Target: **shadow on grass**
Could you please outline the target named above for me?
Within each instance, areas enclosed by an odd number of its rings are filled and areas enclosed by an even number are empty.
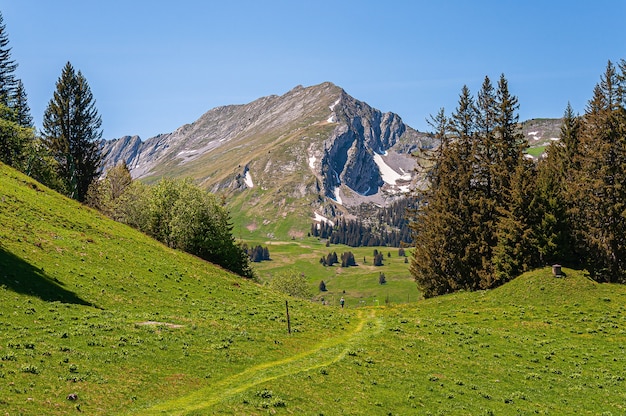
[[[0,284],[17,293],[35,296],[45,301],[58,301],[64,303],[69,303],[90,306],[96,306],[91,303],[84,300],[74,293],[63,288],[62,283],[50,278],[40,269],[36,268],[22,259],[6,251],[0,246]]]

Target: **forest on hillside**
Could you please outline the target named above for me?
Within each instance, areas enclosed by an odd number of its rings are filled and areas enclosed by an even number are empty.
[[[601,282],[626,282],[626,142],[626,61],[622,59],[617,66],[609,61],[594,90],[583,115],[575,114],[569,103],[565,110],[559,139],[547,147],[545,157],[536,162],[525,155],[527,144],[520,130],[517,112],[519,107],[518,98],[510,94],[506,78],[502,75],[495,87],[487,76],[475,98],[464,85],[455,111],[449,117],[443,109],[430,119],[440,145],[428,153],[433,166],[429,173],[430,188],[413,196],[422,201],[412,223],[414,248],[410,271],[426,297],[457,291],[493,288],[530,269],[558,262],[586,268],[594,280]]]
[[[381,246],[398,247],[410,245],[412,240],[408,214],[415,209],[416,204],[413,198],[403,198],[385,207],[363,207],[362,210],[367,210],[366,221],[360,218],[354,219],[339,218],[335,223],[325,221],[312,223],[309,235],[327,240],[329,244],[341,244],[356,247],[371,246],[369,247]]]

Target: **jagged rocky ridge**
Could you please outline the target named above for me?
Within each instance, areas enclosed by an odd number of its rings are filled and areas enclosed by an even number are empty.
[[[410,153],[432,144],[430,136],[416,131],[403,123],[400,117],[393,113],[384,113],[350,96],[342,89],[329,82],[307,88],[299,86],[281,96],[268,96],[243,105],[230,105],[212,109],[193,123],[181,127],[174,132],[157,136],[144,141],[134,136],[104,142],[105,164],[110,166],[125,160],[134,177],[147,179],[165,176],[192,176],[212,191],[229,190],[241,190],[258,186],[268,189],[279,185],[282,192],[290,190],[294,197],[322,197],[346,206],[354,206],[364,202],[384,204],[394,195],[399,196],[415,183],[415,161]]]

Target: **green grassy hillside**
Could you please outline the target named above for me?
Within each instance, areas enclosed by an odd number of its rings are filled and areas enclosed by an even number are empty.
[[[89,414],[106,414],[132,412],[211,384],[254,365],[297,353],[332,335],[337,324],[348,330],[351,326],[331,310],[308,302],[292,300],[291,322],[293,334],[288,336],[283,297],[198,259],[170,249],[123,225],[111,221],[91,210],[58,195],[0,163],[0,412],[12,414],[66,414],[77,406]],[[74,402],[65,399],[74,392],[80,399]]]
[[[359,307],[351,303],[344,309],[289,298],[292,334],[286,332],[285,298],[186,254],[177,252],[48,190],[0,164],[0,412],[7,414],[124,414],[369,415],[606,414],[625,414],[626,398],[626,287],[593,283],[581,272],[565,268],[565,278],[553,278],[549,268],[528,273],[494,291],[462,293],[401,305]],[[289,262],[281,257],[307,251],[284,244],[284,251],[271,249],[275,264]],[[342,285],[336,276],[328,288]]]

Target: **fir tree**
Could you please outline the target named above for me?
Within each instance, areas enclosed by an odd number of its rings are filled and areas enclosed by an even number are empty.
[[[11,99],[13,98],[16,85],[16,81],[14,73],[17,67],[17,63],[11,58],[11,48],[8,46],[9,42],[2,14],[0,12],[0,102],[11,109]]]
[[[587,262],[594,278],[600,281],[617,282],[626,282],[626,186],[626,113],[624,95],[625,86],[624,61],[620,65],[621,74],[610,60],[600,82],[594,89],[593,97],[589,102],[584,116],[580,136],[580,147],[585,150],[578,153],[579,167],[569,184],[570,211],[578,247],[586,253]]]
[[[80,201],[85,199],[89,185],[99,174],[101,158],[99,141],[102,135],[101,127],[101,119],[95,107],[95,101],[87,81],[80,71],[76,73],[69,61],[63,69],[60,77],[56,84],[56,90],[45,111],[43,123],[43,137],[48,148],[58,164],[59,174],[65,185],[67,195]]]
[[[34,127],[33,124],[33,120],[30,112],[30,108],[27,101],[27,95],[21,80],[18,80],[17,82],[15,91],[12,103],[15,113],[15,120],[19,125],[23,127],[30,128]]]

